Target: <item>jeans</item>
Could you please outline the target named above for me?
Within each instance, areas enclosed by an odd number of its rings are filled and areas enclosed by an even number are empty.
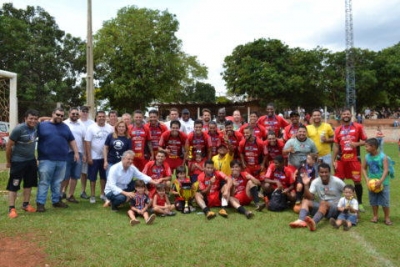
[[[39,181],[37,193],[37,203],[45,205],[49,186],[51,190],[51,199],[53,204],[60,201],[60,193],[61,183],[65,177],[66,165],[66,161],[58,161],[44,160],[40,160],[38,169],[39,173]]]
[[[106,194],[107,199],[111,201],[112,206],[118,207],[120,205],[126,202],[127,201],[127,197],[125,195],[121,194],[116,194],[118,195],[113,194],[113,192],[110,192]],[[131,181],[128,185],[126,189],[123,191],[130,192],[134,191],[135,187],[134,186],[134,181]]]

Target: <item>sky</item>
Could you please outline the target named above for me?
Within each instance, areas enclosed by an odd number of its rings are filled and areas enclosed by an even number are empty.
[[[217,96],[224,95],[226,91],[225,84],[221,75],[224,58],[232,53],[236,46],[245,44],[260,38],[279,39],[291,48],[298,47],[309,50],[319,46],[334,51],[342,51],[346,49],[345,36],[345,0],[210,0],[140,0],[136,1],[120,0],[92,0],[92,12],[93,34],[102,27],[103,22],[116,17],[118,10],[124,7],[134,5],[140,8],[157,9],[161,11],[166,10],[175,15],[180,24],[179,30],[176,34],[178,38],[182,40],[182,50],[189,55],[197,56],[199,62],[208,68],[208,79],[203,81],[211,84],[216,88]],[[390,47],[400,42],[400,0],[352,0],[354,41],[355,47],[377,51]],[[25,9],[27,5],[42,7],[55,18],[59,28],[77,37],[86,38],[86,31],[87,1],[83,0],[0,0],[1,5],[5,2],[12,2],[16,8]]]

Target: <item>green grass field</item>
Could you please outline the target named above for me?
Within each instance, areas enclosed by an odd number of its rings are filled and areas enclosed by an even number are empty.
[[[380,209],[380,223],[374,224],[369,222],[372,215],[368,200],[366,189],[364,187],[364,205],[367,211],[362,214],[360,223],[348,232],[333,229],[326,220],[322,221],[315,232],[311,232],[307,229],[292,229],[287,225],[298,217],[291,210],[280,213],[265,211],[256,214],[250,221],[232,209],[228,219],[218,217],[208,222],[203,215],[196,212],[184,215],[179,213],[176,217],[157,218],[152,226],[145,225],[141,218],[141,224],[131,227],[125,209],[116,213],[102,207],[101,203],[89,204],[89,200],[83,200],[78,204],[71,204],[68,209],[53,209],[48,201],[46,213],[25,214],[20,210],[21,196],[17,201],[19,217],[11,221],[7,216],[8,198],[1,194],[0,229],[0,237],[29,236],[29,240],[37,243],[47,255],[50,266],[369,266],[400,266],[400,256],[397,245],[400,239],[400,212],[398,204],[400,200],[400,180],[398,176],[391,182],[391,216],[394,226],[386,226],[382,221],[383,215]],[[396,174],[400,176],[400,164],[398,160],[397,144],[386,144],[385,152],[397,161]],[[0,172],[0,182],[1,190],[5,189],[8,172]],[[4,152],[0,152],[0,162],[4,162]]]

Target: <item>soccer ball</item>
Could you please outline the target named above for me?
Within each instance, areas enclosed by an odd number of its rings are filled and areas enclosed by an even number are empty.
[[[370,179],[368,183],[368,188],[371,192],[376,193],[378,193],[382,191],[383,189],[383,185],[381,184],[378,188],[376,185],[377,180],[375,179]]]

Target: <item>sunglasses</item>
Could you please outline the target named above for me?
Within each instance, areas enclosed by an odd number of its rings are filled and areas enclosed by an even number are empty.
[[[71,113],[71,115],[76,116],[80,115],[78,114],[80,113]]]
[[[54,114],[58,117],[62,117],[61,118],[65,116],[62,114],[56,113]]]

